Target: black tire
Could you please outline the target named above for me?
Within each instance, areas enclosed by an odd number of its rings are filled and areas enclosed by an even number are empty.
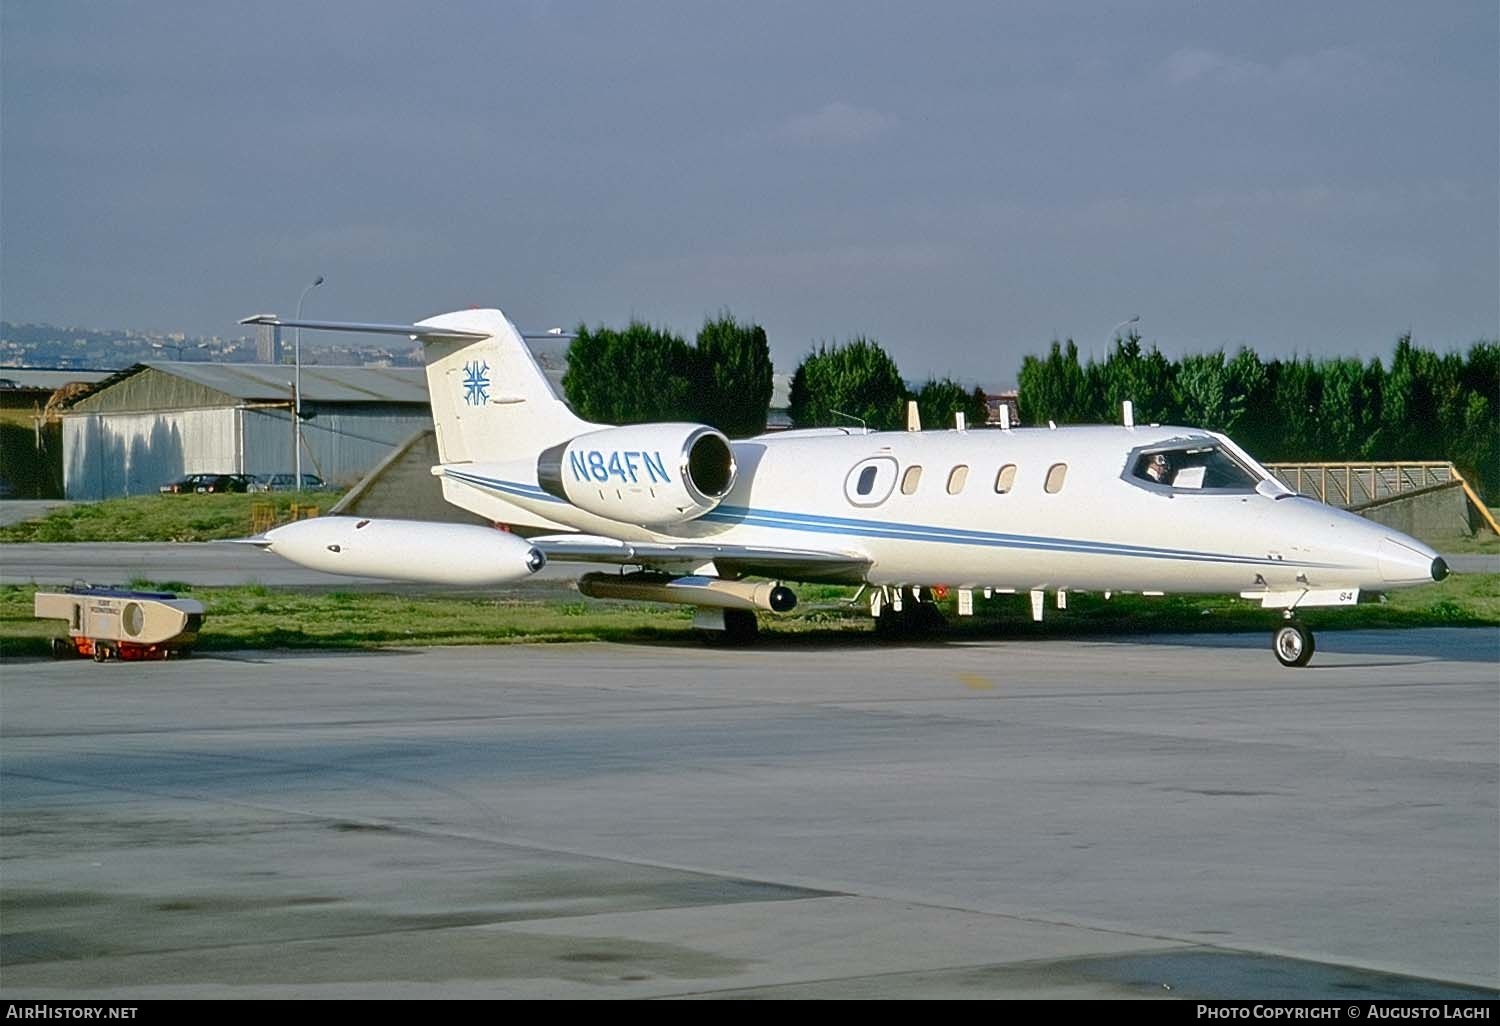
[[[62,659],[76,654],[75,648],[68,642],[59,638],[52,638],[50,645],[50,653],[53,659]]]
[[[899,614],[890,604],[884,607],[880,616],[875,619],[876,635],[884,640],[903,641],[924,638],[940,634],[947,626],[947,619],[934,602],[915,599],[910,589],[903,589],[902,608]]]
[[[723,630],[699,629],[698,632],[704,643],[712,647],[745,647],[755,644],[758,639],[758,621],[755,613],[747,610],[724,610],[723,615],[725,627]]]
[[[758,638],[758,620],[754,612],[747,610],[725,610],[724,615],[725,624],[724,643],[735,646],[743,646],[753,644]]]
[[[1285,623],[1277,629],[1273,635],[1273,651],[1280,664],[1289,667],[1302,667],[1307,665],[1315,651],[1315,641],[1312,633],[1302,622],[1293,620]]]
[[[920,633],[933,633],[940,632],[947,627],[947,620],[935,602],[923,601],[910,607],[913,627]]]
[[[109,653],[107,647],[99,643],[95,643],[92,652],[92,659],[97,663],[104,663],[109,657]]]

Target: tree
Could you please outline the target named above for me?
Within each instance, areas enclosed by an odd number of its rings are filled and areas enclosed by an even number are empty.
[[[1231,421],[1236,419],[1243,410],[1243,397],[1235,394],[1223,350],[1212,353],[1184,356],[1177,368],[1175,379],[1178,409],[1183,423],[1218,431],[1225,431]]]
[[[915,394],[922,426],[926,429],[947,429],[955,426],[957,412],[964,412],[967,426],[974,427],[983,426],[987,419],[988,409],[983,389],[978,387],[968,390],[950,378],[928,379]]]
[[[862,420],[874,430],[895,429],[901,425],[907,391],[895,363],[874,340],[857,337],[844,344],[831,347],[823,343],[799,365],[791,381],[789,414],[795,427],[828,426],[843,422],[851,416]]]
[[[764,432],[773,386],[773,369],[765,330],[756,324],[740,324],[726,311],[717,318],[705,322],[697,337],[696,353],[699,407],[696,419],[712,425],[733,437],[746,437]]]
[[[1059,423],[1079,423],[1097,420],[1084,371],[1079,362],[1077,345],[1070,339],[1064,344],[1054,340],[1045,361],[1029,356],[1024,359],[1019,377],[1019,411],[1022,422],[1030,424],[1042,424],[1048,421]]]
[[[1143,423],[1154,422],[1168,423],[1177,420],[1173,387],[1174,367],[1154,345],[1148,353],[1142,350],[1140,335],[1132,331],[1126,338],[1118,340],[1102,365],[1091,360],[1086,372],[1090,396],[1083,408],[1088,412],[1080,419],[1092,422],[1119,422],[1124,400],[1132,401],[1135,421]]]
[[[1500,492],[1500,342],[1479,341],[1470,348],[1462,373],[1462,387],[1467,397],[1463,420],[1464,424],[1458,450],[1453,455],[1454,461],[1477,474],[1479,486],[1492,503]]]
[[[618,424],[691,419],[699,409],[694,352],[681,337],[635,320],[622,331],[600,327],[592,331],[581,325],[568,353],[568,369],[562,381],[569,403],[579,415],[589,420]]]
[[[1318,410],[1321,402],[1322,378],[1319,368],[1310,358],[1305,361],[1294,357],[1290,362],[1273,362],[1269,374],[1272,392],[1271,414],[1279,434],[1279,447],[1264,455],[1268,459],[1302,461],[1324,458],[1319,448]]]
[[[1378,401],[1368,393],[1368,372],[1358,359],[1335,359],[1322,362],[1321,371],[1323,385],[1317,419],[1317,448],[1326,458],[1355,459],[1365,455],[1365,446],[1378,428]]]

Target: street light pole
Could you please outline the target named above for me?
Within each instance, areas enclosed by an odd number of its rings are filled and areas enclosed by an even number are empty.
[[[151,348],[161,350],[170,349],[174,351],[176,360],[181,362],[183,350],[188,349],[203,349],[208,347],[208,343],[199,343],[194,345],[184,344],[176,344],[156,342],[151,342]]]
[[[293,491],[300,491],[302,486],[302,472],[301,405],[302,391],[300,385],[300,326],[294,330],[294,375],[293,398],[294,440],[294,474]],[[311,290],[322,285],[325,278],[320,275],[303,290],[298,302],[296,318],[300,323],[303,303]]]
[[[1109,341],[1113,342],[1117,336],[1119,329],[1129,325],[1137,324],[1141,319],[1140,315],[1136,315],[1116,325],[1110,330]]]

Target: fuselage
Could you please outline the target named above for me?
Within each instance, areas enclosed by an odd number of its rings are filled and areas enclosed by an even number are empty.
[[[1375,591],[1434,580],[1438,556],[1431,548],[1392,529],[1291,493],[1225,437],[1190,427],[1085,428],[862,433],[838,431],[768,435],[734,443],[736,484],[713,510],[668,532],[585,513],[542,490],[526,462],[441,467],[448,499],[489,517],[638,541],[685,541],[845,552],[868,560],[866,580],[875,585],[944,585],[966,588],[1152,591],[1197,593]],[[1175,481],[1159,481],[1146,474],[1152,452],[1176,462]]]

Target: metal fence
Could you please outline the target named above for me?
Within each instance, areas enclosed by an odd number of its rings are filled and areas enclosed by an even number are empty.
[[[1464,480],[1451,462],[1364,462],[1360,463],[1272,463],[1265,466],[1295,492],[1314,497],[1327,504],[1347,509],[1410,492]]]

